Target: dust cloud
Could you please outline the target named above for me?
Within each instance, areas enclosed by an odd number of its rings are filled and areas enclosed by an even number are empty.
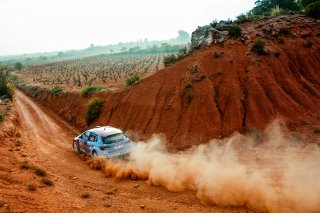
[[[198,146],[182,152],[174,153],[168,152],[162,140],[157,135],[147,141],[136,143],[128,161],[92,160],[88,162],[93,169],[101,169],[106,175],[121,179],[145,180],[151,185],[162,186],[173,192],[179,192],[185,190],[194,190],[201,203],[222,206],[237,206],[246,207],[255,211],[264,212],[320,212],[320,150],[318,145],[307,143],[298,135],[291,135],[280,122],[275,122],[263,132],[254,130],[246,135],[236,134],[229,138],[221,140],[213,140],[207,144]]]

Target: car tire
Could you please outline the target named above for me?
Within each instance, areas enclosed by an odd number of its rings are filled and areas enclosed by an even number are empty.
[[[96,151],[93,151],[92,153],[92,157],[93,159],[97,159],[98,157],[98,155]]]
[[[78,145],[74,140],[73,145],[73,149],[76,154],[79,154],[80,152]]]

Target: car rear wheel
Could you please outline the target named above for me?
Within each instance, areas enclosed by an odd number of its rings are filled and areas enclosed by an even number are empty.
[[[80,152],[78,145],[74,140],[73,145],[73,149],[76,154],[79,154]]]

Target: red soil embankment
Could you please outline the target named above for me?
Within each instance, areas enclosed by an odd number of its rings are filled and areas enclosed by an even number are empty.
[[[309,130],[320,124],[320,26],[319,21],[299,15],[295,15],[266,20],[246,23],[242,27],[246,40],[234,39],[228,39],[223,45],[219,44],[209,46],[196,51],[184,59],[169,67],[160,71],[130,88],[124,91],[99,93],[86,98],[77,93],[67,93],[53,96],[48,93],[41,96],[40,100],[42,104],[50,108],[69,121],[81,128],[85,128],[85,117],[88,101],[94,96],[104,100],[104,106],[100,117],[92,125],[110,125],[126,130],[134,131],[140,135],[149,136],[154,133],[165,133],[169,145],[179,149],[206,142],[211,139],[228,136],[237,131],[245,132],[251,129],[264,129],[273,119],[280,118],[287,123],[290,129],[295,130],[305,125]],[[269,54],[260,56],[251,51],[252,44],[257,37],[262,37],[265,41]],[[279,34],[279,29],[285,27],[291,32],[287,35]]]

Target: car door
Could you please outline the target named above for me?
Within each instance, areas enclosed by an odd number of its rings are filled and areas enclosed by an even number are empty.
[[[95,134],[91,132],[87,140],[87,143],[85,143],[84,148],[85,152],[90,155],[92,152],[94,145],[95,147],[95,143],[97,143],[98,139],[97,135],[95,135]]]
[[[86,152],[86,145],[90,134],[91,133],[87,131],[83,133],[79,138],[79,147],[81,151],[82,152]]]

